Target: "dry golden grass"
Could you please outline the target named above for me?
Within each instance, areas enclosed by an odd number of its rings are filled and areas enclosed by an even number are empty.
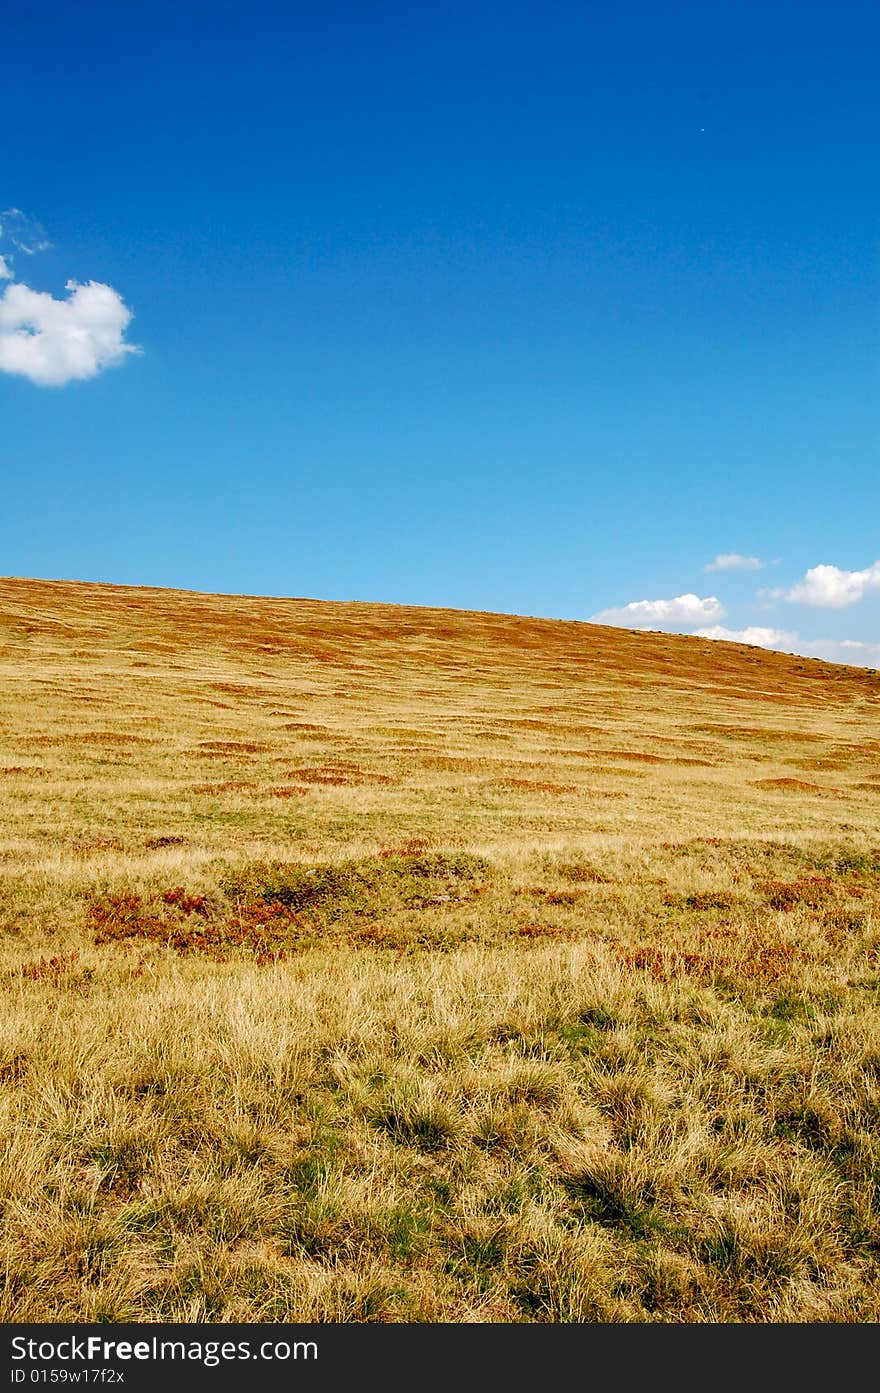
[[[499,615],[4,579],[0,584],[0,1188],[0,1321],[864,1322],[880,1319],[880,1022],[878,1018],[880,677],[875,673],[707,641]]]

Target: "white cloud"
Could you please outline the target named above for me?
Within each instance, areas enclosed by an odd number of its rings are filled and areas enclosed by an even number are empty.
[[[783,651],[796,651],[789,645],[797,643],[797,633],[759,626],[749,626],[740,630],[733,630],[720,625],[716,625],[695,630],[693,635],[709,639],[721,640]]]
[[[806,657],[820,658],[830,662],[870,667],[880,664],[880,643],[867,643],[859,640],[811,639],[801,638],[797,632],[758,626],[747,627],[741,630],[732,630],[720,625],[694,630],[694,636],[756,646]]]
[[[133,315],[115,290],[107,285],[93,281],[83,285],[71,280],[65,285],[69,293],[65,299],[56,299],[48,293],[35,291],[21,283],[10,283],[0,297],[0,371],[24,376],[37,385],[52,386],[93,377],[106,368],[120,362],[138,348],[123,341],[123,335]]]
[[[818,565],[807,570],[803,578],[783,594],[789,602],[799,603],[827,608],[841,608],[857,602],[869,591],[880,589],[880,559],[864,570],[848,571],[833,565]]]
[[[765,563],[757,557],[746,556],[736,553],[724,553],[716,556],[713,561],[707,564],[704,568],[705,573],[735,569],[754,570],[762,569]]]
[[[18,208],[13,207],[0,212],[0,237],[5,237],[19,250],[29,256],[51,249],[52,244],[48,239],[41,224]]]
[[[720,601],[714,596],[702,598],[691,592],[671,599],[645,600],[631,602],[624,606],[601,611],[591,616],[590,622],[633,628],[652,628],[683,624],[689,626],[723,618],[726,612]]]
[[[853,640],[818,639],[800,642],[796,651],[807,656],[819,657],[832,662],[870,667],[880,666],[880,643],[869,643]]]
[[[601,611],[591,616],[590,622],[642,630],[661,629],[707,639],[753,646],[837,663],[880,668],[880,643],[853,639],[803,638],[797,631],[761,625],[748,625],[742,628],[732,628],[718,622],[726,616],[726,609],[716,596],[703,597],[689,593],[670,599],[635,601],[621,607]],[[864,576],[880,567],[879,562],[867,572],[842,574]]]
[[[13,273],[11,268],[6,258],[2,255],[0,255],[0,280],[5,279],[12,279]]]
[[[756,593],[756,597],[761,603],[763,607],[771,607],[777,601],[786,597],[788,592],[784,586],[779,586],[775,587],[766,587],[759,589]]]

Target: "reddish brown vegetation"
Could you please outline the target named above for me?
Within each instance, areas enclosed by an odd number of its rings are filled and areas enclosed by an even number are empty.
[[[739,902],[738,898],[729,891],[710,890],[681,895],[669,893],[664,896],[664,903],[670,907],[681,908],[688,908],[701,911],[706,911],[714,909],[733,909]]]
[[[163,893],[160,898],[164,904],[175,906],[180,912],[185,914],[194,913],[204,916],[211,912],[206,895],[191,895],[180,885]]]
[[[557,795],[577,793],[577,787],[572,785],[565,785],[549,782],[510,777],[498,781],[498,786],[509,789],[548,793]]]
[[[729,975],[753,980],[759,983],[773,984],[790,972],[795,962],[806,960],[803,951],[783,942],[760,943],[753,940],[745,945],[746,951],[743,956],[736,957],[711,951],[695,951],[646,945],[619,953],[620,962],[627,967],[647,972],[657,981],[667,981],[682,974],[708,978]],[[706,949],[715,949],[709,935],[701,936],[701,945]]]
[[[205,895],[193,894],[178,885],[147,901],[135,894],[109,896],[92,904],[87,912],[96,945],[133,939],[146,940],[165,945],[181,953],[197,952],[223,962],[232,950],[244,950],[259,963],[279,960],[285,955],[283,944],[289,941],[289,929],[296,917],[289,908],[279,904],[254,903],[237,905],[234,914],[221,914]]]
[[[656,764],[667,762],[662,756],[641,752],[618,749],[601,749],[596,751],[597,755],[603,758],[614,758]]]
[[[486,767],[486,761],[457,756],[434,755],[423,757],[420,762],[423,767],[441,771],[466,773],[483,771]]]
[[[795,790],[824,793],[830,791],[816,784],[789,777],[782,777],[778,778],[771,778],[749,781],[754,787],[777,790]]]
[[[25,737],[25,741],[28,745],[42,747],[97,744],[124,746],[136,744],[147,745],[155,743],[151,738],[130,732],[95,731],[93,732],[78,732],[55,735],[35,736]]]
[[[558,871],[561,877],[571,882],[578,883],[597,883],[601,884],[610,883],[610,878],[593,866],[579,862],[563,862],[558,867]]]
[[[209,783],[191,786],[191,792],[202,794],[218,794],[251,790],[257,787],[250,781],[226,781],[218,783]]]
[[[407,840],[399,846],[380,849],[379,858],[400,857],[416,857],[429,848],[431,844],[427,839],[413,838]]]
[[[559,926],[541,922],[527,921],[518,924],[517,933],[520,937],[528,939],[561,938],[570,937],[569,932]]]
[[[561,905],[570,906],[579,902],[584,896],[584,891],[548,889],[540,886],[536,886],[517,892],[541,900],[550,905]]]
[[[66,955],[58,955],[47,959],[43,956],[37,961],[21,965],[17,974],[30,981],[57,980],[65,974],[70,972],[75,968],[80,956],[77,951]]]
[[[264,753],[271,749],[270,745],[254,742],[244,742],[210,740],[199,742],[199,749],[209,753],[226,754],[232,754],[245,753],[249,754]]]
[[[337,786],[385,785],[393,783],[392,777],[375,772],[363,770],[357,765],[340,762],[329,765],[288,770],[285,776],[311,784]]]
[[[824,876],[813,876],[799,879],[791,882],[775,881],[767,881],[762,888],[768,903],[772,908],[785,911],[793,909],[801,905],[817,908],[836,892],[834,882]]]

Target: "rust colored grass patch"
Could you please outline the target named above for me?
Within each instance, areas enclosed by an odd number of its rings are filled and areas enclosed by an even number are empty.
[[[584,772],[618,779],[626,777],[632,779],[643,779],[647,777],[646,771],[640,769],[598,764],[590,764],[584,767]]]
[[[389,776],[372,771],[361,770],[357,765],[336,764],[317,767],[300,768],[287,771],[286,777],[310,784],[336,786],[389,785],[395,781]]]
[[[223,741],[210,740],[199,742],[198,748],[210,753],[223,754],[237,754],[241,753],[254,754],[268,752],[272,747],[267,744],[255,742]]]
[[[72,844],[71,850],[75,856],[88,856],[94,853],[117,851],[122,849],[122,843],[114,838],[100,838],[92,840],[80,840]]]
[[[147,915],[142,897],[133,893],[106,896],[92,903],[86,913],[95,944],[103,944],[114,940],[138,936],[150,936],[149,930],[155,922],[155,916]]]
[[[791,944],[775,941],[769,944],[754,939],[743,944],[742,956],[716,952],[710,939],[701,936],[700,945],[711,951],[687,950],[644,945],[618,953],[623,966],[646,972],[656,981],[668,981],[680,975],[693,976],[704,979],[722,976],[731,976],[760,984],[772,985],[790,973],[797,962],[805,960],[805,954]]]
[[[540,900],[550,905],[573,906],[583,899],[585,892],[576,890],[564,890],[550,889],[539,885],[517,893],[523,893]]]
[[[736,907],[740,902],[738,897],[731,892],[718,890],[710,890],[681,895],[669,893],[664,896],[664,903],[668,906],[674,908],[686,908],[701,911],[707,911],[715,909],[729,910]]]
[[[646,763],[659,764],[667,762],[663,756],[655,755],[651,753],[621,749],[601,749],[596,752],[600,758],[615,758]]]
[[[691,729],[698,732],[731,737],[746,740],[769,741],[789,741],[796,740],[800,743],[821,743],[824,737],[817,734],[800,730],[784,730],[776,728],[748,726],[713,722],[692,725]]]
[[[484,771],[486,767],[486,761],[460,756],[435,755],[424,757],[419,761],[424,768],[448,772],[456,772],[467,773]]]
[[[520,791],[548,793],[556,795],[572,794],[578,791],[576,786],[559,784],[551,782],[511,777],[496,781],[498,787]]]
[[[134,745],[146,746],[156,743],[153,739],[131,732],[95,731],[93,732],[77,732],[26,738],[26,743],[33,746],[74,746],[96,744],[121,746]]]
[[[211,690],[223,694],[248,698],[259,698],[265,695],[264,690],[260,687],[243,683],[225,682],[216,682],[211,684]]]
[[[747,979],[762,981],[771,984],[790,973],[797,962],[805,962],[807,956],[804,951],[791,944],[780,942],[756,946],[745,959],[736,964],[738,972]]]
[[[820,876],[802,877],[792,882],[774,881],[766,881],[762,889],[768,904],[774,909],[787,911],[802,905],[817,909],[835,893],[835,883],[826,877]]]
[[[251,903],[237,905],[233,914],[223,913],[203,895],[192,894],[179,885],[149,900],[133,894],[110,896],[92,903],[87,915],[96,945],[133,939],[146,940],[166,946],[181,954],[197,953],[218,961],[225,961],[231,952],[245,953],[259,964],[278,960],[286,955],[296,917],[289,908],[281,904]]]
[[[711,959],[699,953],[688,951],[666,950],[650,946],[643,946],[620,953],[620,960],[623,966],[648,973],[654,980],[667,981],[682,974],[709,977],[718,972],[720,966],[726,965],[726,960]]]
[[[422,838],[410,838],[399,846],[383,848],[379,852],[379,857],[385,859],[391,857],[416,857],[428,849],[431,844],[429,840]]]
[[[780,777],[748,781],[755,787],[773,790],[782,790],[814,792],[823,793],[832,791],[816,784],[791,777]]]
[[[201,895],[191,895],[181,886],[177,886],[162,893],[161,900],[164,904],[173,906],[183,913],[194,913],[204,916],[210,912],[207,896]]]
[[[569,932],[560,926],[538,921],[524,921],[517,926],[517,935],[521,938],[533,940],[566,938],[570,936]]]
[[[855,911],[845,908],[837,908],[825,912],[822,921],[823,930],[829,942],[834,946],[842,946],[856,936],[864,932],[868,922],[865,914],[859,911]]]
[[[215,795],[252,790],[257,786],[252,782],[246,781],[226,781],[217,783],[209,783],[191,786],[191,793]]]
[[[591,864],[578,861],[563,861],[556,867],[560,877],[572,883],[589,883],[604,884],[611,883],[610,878]]]
[[[21,965],[16,975],[31,981],[57,980],[65,974],[69,973],[75,969],[80,956],[78,952],[72,952],[68,954],[55,955],[48,959],[42,955],[39,960]]]

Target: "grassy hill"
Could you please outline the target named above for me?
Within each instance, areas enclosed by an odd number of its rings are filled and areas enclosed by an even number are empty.
[[[0,581],[0,1059],[2,1321],[872,1321],[880,1318],[880,1020],[877,1008],[880,884],[880,674],[746,647],[561,621],[443,610],[8,579]]]

